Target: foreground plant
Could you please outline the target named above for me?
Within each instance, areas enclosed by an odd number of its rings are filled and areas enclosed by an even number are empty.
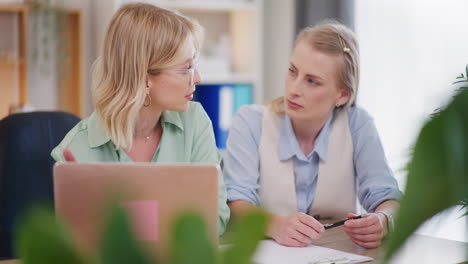
[[[465,73],[457,77],[456,84],[461,86],[458,90],[450,103],[443,109],[434,114],[422,129],[417,139],[412,158],[408,166],[407,183],[405,193],[401,201],[401,206],[395,224],[395,231],[388,241],[385,262],[390,259],[404,243],[411,234],[425,221],[440,212],[453,206],[461,204],[466,206],[468,198],[468,90],[468,64]]]
[[[16,247],[17,253],[21,260],[22,264],[45,264],[56,263],[79,264],[113,264],[117,263],[150,264],[166,263],[179,264],[187,263],[196,264],[235,264],[250,263],[258,243],[264,236],[266,225],[266,218],[264,214],[254,212],[247,215],[234,226],[231,236],[232,244],[222,251],[210,241],[207,229],[201,218],[195,214],[187,213],[181,215],[177,220],[174,226],[172,239],[170,243],[170,260],[166,261],[149,257],[140,246],[131,229],[126,211],[121,208],[114,208],[104,231],[102,243],[95,256],[83,256],[77,249],[70,233],[63,223],[56,219],[52,210],[42,207],[35,207],[25,214],[19,224]]]

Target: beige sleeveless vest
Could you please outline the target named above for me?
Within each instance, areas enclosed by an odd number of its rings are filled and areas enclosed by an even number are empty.
[[[332,122],[329,137],[327,161],[320,160],[319,165],[317,185],[312,205],[308,213],[317,218],[325,218],[338,219],[345,218],[347,212],[356,212],[356,189],[354,176],[353,155],[353,146],[348,121],[347,108],[336,110]],[[298,212],[296,200],[295,179],[292,159],[280,162],[278,148],[280,129],[280,117],[271,111],[269,107],[264,107],[262,126],[262,131],[259,148],[260,162],[260,178],[259,182],[260,188],[259,193],[261,206],[268,211],[275,214],[286,216]]]

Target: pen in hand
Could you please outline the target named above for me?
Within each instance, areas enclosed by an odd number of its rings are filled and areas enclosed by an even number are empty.
[[[332,224],[324,224],[325,230],[335,227],[343,225],[345,222],[349,220],[353,220],[367,217],[370,215],[368,214],[364,214],[357,216],[353,217],[343,220],[336,222]]]

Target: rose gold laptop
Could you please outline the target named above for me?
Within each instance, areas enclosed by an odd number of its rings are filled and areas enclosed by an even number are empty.
[[[55,213],[71,227],[74,238],[81,250],[88,251],[97,250],[103,229],[103,223],[108,217],[110,203],[116,196],[120,197],[118,204],[127,210],[134,231],[138,240],[153,253],[167,258],[168,246],[171,240],[173,225],[177,216],[186,211],[196,212],[204,219],[213,242],[217,243],[218,201],[218,167],[207,165],[167,165],[144,163],[56,163],[54,168]]]

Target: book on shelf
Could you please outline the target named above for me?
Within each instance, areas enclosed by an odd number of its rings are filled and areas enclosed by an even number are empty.
[[[253,100],[252,84],[202,84],[197,85],[197,89],[194,95],[194,100],[200,102],[203,107],[212,121],[213,129],[216,140],[216,144],[219,149],[225,149],[227,139],[233,116],[242,105],[252,104]]]

